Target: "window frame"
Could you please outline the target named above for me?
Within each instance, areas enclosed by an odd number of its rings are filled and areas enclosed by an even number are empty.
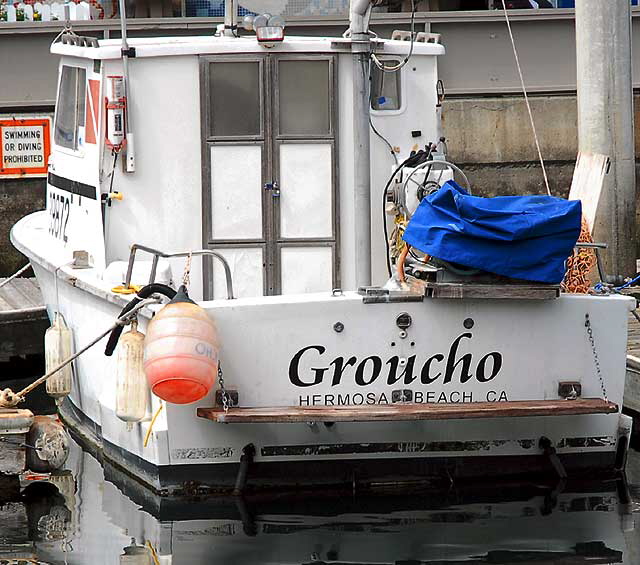
[[[70,64],[62,62],[60,66],[60,70],[56,95],[56,102],[54,119],[53,124],[53,133],[52,140],[56,150],[73,156],[80,157],[84,156],[84,144],[80,145],[78,142],[79,138],[79,129],[81,126],[86,130],[86,111],[87,81],[88,71],[86,66]],[[74,126],[75,132],[74,136],[73,147],[68,147],[57,142],[57,126],[59,114],[60,100],[63,71],[64,67],[75,70],[76,78],[76,95],[74,117]],[[82,102],[78,104],[78,88],[81,83],[82,87]],[[82,70],[84,73],[84,81],[79,83],[78,75]],[[80,114],[80,108],[84,109],[81,119],[79,118]]]
[[[398,108],[389,110],[379,109],[374,109],[371,105],[371,92],[368,98],[369,100],[369,109],[371,114],[375,116],[390,116],[402,114],[406,111],[407,104],[406,99],[407,88],[406,85],[406,75],[405,70],[409,62],[393,74],[400,73],[400,104]],[[383,64],[389,61],[398,64],[404,60],[396,55],[389,55],[387,56],[378,56],[378,58]],[[374,66],[371,68],[378,68]],[[378,71],[382,73],[384,71]],[[370,85],[373,82],[372,79]]]

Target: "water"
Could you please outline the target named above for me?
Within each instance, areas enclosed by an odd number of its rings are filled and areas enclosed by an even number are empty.
[[[139,564],[298,564],[486,565],[566,565],[622,563],[626,565],[640,564],[640,502],[627,504],[620,504],[615,482],[566,486],[559,494],[541,485],[502,484],[470,490],[424,491],[405,496],[390,491],[376,494],[286,498],[263,498],[244,502],[228,498],[175,504],[151,495],[108,468],[104,471],[97,460],[74,444],[67,466],[68,470],[55,479],[59,490],[41,482],[29,485],[20,497],[0,493],[0,497],[9,500],[0,506],[0,563]],[[640,453],[631,452],[628,472],[632,497],[640,501]]]

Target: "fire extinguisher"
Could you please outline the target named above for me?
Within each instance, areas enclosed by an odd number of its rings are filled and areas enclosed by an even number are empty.
[[[124,147],[126,143],[125,116],[126,102],[126,98],[124,94],[124,76],[107,76],[107,95],[105,99],[106,115],[107,124],[106,122],[105,142],[107,146],[115,152],[121,151]]]

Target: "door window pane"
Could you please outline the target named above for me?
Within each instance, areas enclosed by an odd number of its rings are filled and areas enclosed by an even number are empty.
[[[281,252],[281,280],[282,294],[312,293],[316,292],[331,291],[332,287],[332,268],[333,260],[331,247],[282,247]]]
[[[401,70],[393,72],[386,72],[379,69],[376,65],[372,65],[371,84],[371,108],[378,111],[393,110],[398,110],[401,106]],[[399,64],[399,61],[392,60],[381,61],[384,67],[393,67]]]
[[[217,136],[261,136],[260,87],[260,64],[256,62],[215,62],[210,64],[210,86],[209,90],[211,115],[210,135]]]
[[[330,97],[330,84],[329,61],[325,60],[315,61],[308,60],[292,61],[283,60],[278,62],[279,90],[279,133],[283,135],[314,135],[330,133],[329,103]]]
[[[225,257],[230,267],[235,297],[240,298],[263,296],[263,275],[264,269],[262,248],[220,248],[216,247],[215,250]],[[227,295],[225,272],[219,260],[213,259],[213,283],[214,299],[225,299]]]
[[[280,146],[279,156],[280,160],[280,235],[284,238],[332,238],[332,211],[333,207],[332,188],[332,146],[327,143],[285,143]]]
[[[256,239],[262,237],[262,187],[261,182],[262,160],[262,145],[237,145],[214,145],[210,148],[211,166],[212,238],[217,239]]]

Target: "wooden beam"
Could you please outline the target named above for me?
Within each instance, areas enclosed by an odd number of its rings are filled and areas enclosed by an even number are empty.
[[[579,398],[574,400],[555,399],[551,400],[490,402],[459,403],[451,404],[426,404],[404,403],[370,406],[305,406],[257,408],[231,407],[226,413],[221,407],[197,408],[197,416],[221,423],[266,423],[400,421],[505,418],[575,415],[588,414],[606,414],[618,412],[618,406],[614,403],[598,398]]]

